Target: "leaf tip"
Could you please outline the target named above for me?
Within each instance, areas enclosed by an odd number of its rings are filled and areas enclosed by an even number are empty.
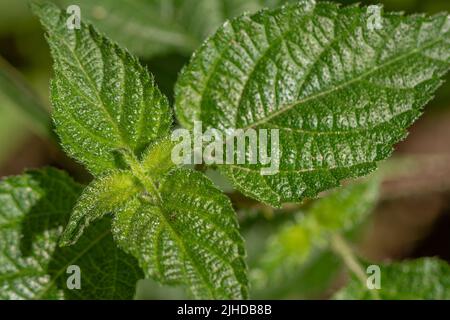
[[[42,25],[45,29],[50,30],[58,24],[62,12],[59,7],[53,3],[45,1],[31,1],[29,4],[31,10],[34,15],[38,17]]]
[[[63,232],[57,244],[61,247],[66,247],[74,245],[78,240],[83,232],[78,231],[75,225],[69,223],[66,228]]]

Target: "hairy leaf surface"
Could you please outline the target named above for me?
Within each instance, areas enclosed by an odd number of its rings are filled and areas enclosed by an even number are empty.
[[[144,276],[135,259],[116,247],[110,231],[110,221],[103,220],[95,224],[80,240],[77,245],[70,248],[57,248],[58,239],[82,188],[64,173],[54,169],[46,169],[39,171],[32,171],[20,176],[8,178],[0,182],[0,299],[130,299],[134,296],[136,282]],[[68,290],[66,282],[70,274],[66,274],[67,266],[76,265],[81,268],[81,290]]]
[[[112,212],[138,194],[140,189],[134,177],[128,172],[117,171],[111,173],[104,177],[95,180],[84,190],[75,207],[72,213],[70,222],[67,226],[61,241],[62,245],[74,244],[80,237],[84,231],[84,227],[88,225],[91,220],[97,220],[101,218],[106,214]]]
[[[445,262],[435,258],[423,258],[417,260],[395,263],[388,265],[380,265],[381,275],[381,289],[375,290],[381,299],[390,300],[415,300],[419,299],[430,300],[446,300],[450,299],[450,266]],[[353,276],[349,284],[336,295],[335,298],[348,300],[353,299],[370,299],[373,297],[367,286]]]
[[[247,271],[244,259],[245,251],[235,213],[228,198],[207,179],[203,174],[185,169],[173,169],[157,180],[141,174],[142,166],[134,163],[133,168],[138,172],[137,176],[143,179],[142,183],[129,172],[118,172],[97,180],[84,192],[74,211],[63,235],[62,245],[74,244],[83,233],[90,230],[89,225],[109,213],[113,214],[113,234],[119,246],[137,259],[146,276],[165,284],[187,286],[195,298],[224,299],[238,299],[247,297]],[[152,147],[148,154],[157,153],[164,149]],[[153,185],[156,189],[149,189],[149,184]],[[165,159],[164,151],[160,156]]]
[[[34,4],[33,9],[40,19],[47,32],[47,39],[50,45],[53,58],[55,75],[51,87],[54,120],[57,132],[66,151],[72,156],[84,164],[95,176],[117,167],[116,149],[126,149],[138,156],[154,140],[167,134],[172,122],[167,99],[154,84],[153,78],[137,59],[97,32],[93,27],[82,22],[80,29],[70,30],[66,25],[69,15],[60,11],[56,6],[48,3],[42,5]]]
[[[161,183],[160,191],[162,206],[155,206],[137,199],[132,201],[115,215],[113,233],[123,249],[137,257],[147,275],[164,283],[174,285],[187,284],[195,297],[214,299],[239,299],[248,297],[244,245],[238,230],[238,223],[230,202],[205,176],[200,173],[184,169],[178,169],[168,174]]]
[[[333,3],[302,1],[276,10],[264,10],[252,15],[245,15],[224,24],[196,53],[178,80],[176,91],[176,110],[179,121],[187,128],[192,128],[194,121],[203,121],[203,128],[211,127],[219,129],[279,129],[281,161],[279,174],[269,176],[260,176],[261,165],[225,165],[220,167],[237,189],[249,196],[277,207],[284,202],[297,202],[306,197],[313,197],[322,191],[339,185],[341,179],[365,175],[374,170],[378,161],[385,159],[391,154],[394,145],[408,134],[406,130],[421,114],[422,108],[433,96],[450,64],[450,23],[447,15],[441,14],[430,17],[422,15],[406,16],[392,12],[383,16],[381,30],[369,28],[367,8],[356,6],[342,7]]]

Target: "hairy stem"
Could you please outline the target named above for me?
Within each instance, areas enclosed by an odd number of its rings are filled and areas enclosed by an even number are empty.
[[[133,174],[142,184],[146,190],[152,200],[151,202],[154,204],[161,204],[162,200],[157,187],[153,180],[145,173],[138,159],[134,155],[131,151],[127,150],[120,150],[126,162],[129,166]]]

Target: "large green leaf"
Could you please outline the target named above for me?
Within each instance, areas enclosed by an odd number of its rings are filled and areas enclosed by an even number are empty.
[[[238,230],[238,223],[230,202],[203,174],[185,169],[178,169],[173,171],[161,181],[160,194],[163,206],[157,206],[135,199],[117,213],[114,220],[113,232],[121,247],[138,258],[147,275],[163,283],[174,285],[187,284],[195,297],[214,299],[236,299],[248,297],[244,245]]]
[[[58,239],[82,188],[64,173],[54,169],[46,169],[39,171],[31,171],[20,176],[8,178],[0,182],[0,299],[130,299],[134,297],[136,283],[143,275],[135,259],[116,247],[110,231],[110,222],[106,220],[99,221],[82,237],[76,246],[69,248],[57,248]],[[69,290],[66,284],[68,277],[67,268],[72,265],[80,266],[81,273],[81,290]]]
[[[409,300],[413,299],[438,300],[446,300],[450,299],[450,266],[445,262],[435,258],[424,258],[416,260],[396,263],[388,265],[380,265],[381,277],[380,279],[381,289],[376,290],[379,297],[386,300]],[[365,284],[355,277],[352,277],[349,284],[334,296],[338,299],[371,299],[373,296]]]
[[[84,164],[93,174],[97,175],[117,167],[116,150],[123,149],[138,155],[152,142],[162,135],[168,134],[172,121],[167,100],[154,85],[154,81],[145,68],[141,66],[138,60],[101,35],[92,27],[83,22],[80,29],[69,30],[66,23],[69,16],[61,11],[55,6],[47,3],[42,5],[34,4],[33,9],[40,19],[47,32],[47,39],[50,45],[54,62],[55,76],[52,82],[51,89],[54,122],[64,148],[69,154]]]
[[[280,0],[124,0],[120,1],[112,0],[93,1],[89,0],[63,0],[64,6],[77,5],[81,8],[82,19],[88,19],[102,31],[139,56],[150,57],[170,52],[178,52],[184,54],[190,54],[199,46],[205,38],[211,34],[227,19],[232,18],[246,11],[255,11],[267,5],[275,6],[284,2]]]
[[[379,183],[378,179],[374,177],[368,181],[351,185],[335,191],[326,197],[318,200],[307,212],[301,212],[298,217],[297,222],[287,224],[269,239],[267,248],[264,252],[259,267],[255,271],[255,276],[256,287],[276,287],[283,283],[291,283],[285,279],[292,279],[312,260],[316,259],[325,251],[330,249],[331,236],[336,233],[343,234],[350,232],[362,223],[377,203]]]
[[[279,129],[281,158],[279,174],[261,176],[261,165],[224,165],[219,167],[230,179],[236,188],[251,197],[278,207],[284,202],[296,202],[306,197],[313,197],[322,191],[339,185],[341,179],[365,175],[374,170],[378,161],[385,159],[391,154],[394,144],[403,139],[407,133],[406,128],[420,116],[424,105],[430,100],[450,65],[450,21],[445,13],[430,17],[422,15],[406,16],[396,13],[384,14],[381,30],[372,30],[368,26],[367,8],[357,6],[341,7],[335,3],[303,1],[275,10],[264,10],[252,15],[244,15],[228,22],[198,50],[179,78],[176,90],[176,110],[179,121],[187,128],[192,128],[194,121],[202,121],[204,129],[211,127],[223,130],[236,129]]]

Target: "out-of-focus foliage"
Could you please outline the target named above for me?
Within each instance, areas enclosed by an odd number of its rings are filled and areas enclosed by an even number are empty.
[[[431,258],[417,259],[419,260],[407,261],[379,266],[381,271],[380,276],[381,289],[374,289],[379,299],[392,300],[409,300],[413,299],[440,300],[446,300],[450,299],[450,267],[447,262]],[[373,299],[373,292],[367,288],[367,284],[362,282],[355,277],[352,277],[349,284],[346,287],[336,294],[335,298],[340,299]]]
[[[379,185],[378,178],[374,177],[367,181],[340,189],[313,204],[311,208],[305,212],[300,212],[297,216],[296,221],[288,223],[273,234],[269,240],[266,248],[262,250],[263,254],[253,273],[254,287],[258,290],[265,289],[266,293],[279,290],[283,292],[283,286],[293,287],[297,285],[311,288],[321,288],[321,284],[327,284],[338,269],[336,260],[329,251],[333,234],[343,234],[348,233],[363,223],[377,202]],[[318,277],[313,280],[318,282],[310,286],[305,286],[304,280],[312,280],[311,272],[308,272],[308,266],[313,264],[315,269],[322,265],[320,272],[316,270]],[[298,274],[305,274],[309,275],[299,278]],[[297,294],[301,294],[301,290],[296,290]]]
[[[82,9],[82,17],[88,19],[102,31],[139,56],[149,58],[156,55],[161,55],[173,52],[189,55],[211,34],[226,20],[246,12],[253,12],[267,6],[275,7],[286,1],[280,0],[124,0],[120,1],[114,0],[66,0],[61,2],[64,6],[77,5]]]
[[[0,101],[14,105],[15,109],[20,110],[23,117],[28,119],[29,127],[39,134],[45,137],[48,136],[50,128],[50,119],[49,112],[32,90],[27,83],[16,70],[12,67],[0,56]]]

